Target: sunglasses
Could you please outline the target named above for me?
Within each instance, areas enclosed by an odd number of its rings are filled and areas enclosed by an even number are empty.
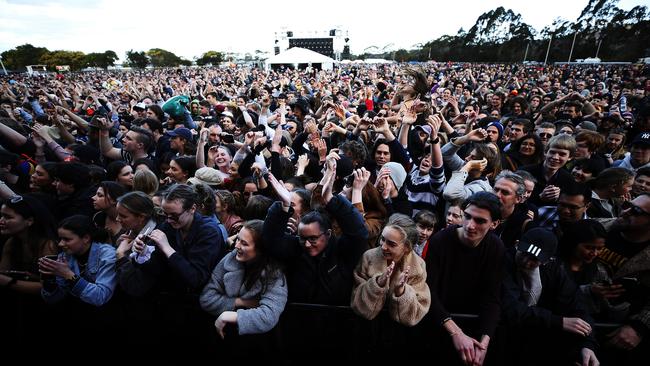
[[[623,210],[628,211],[634,216],[650,216],[650,213],[645,211],[640,207],[635,205],[629,201],[625,201],[621,206]]]

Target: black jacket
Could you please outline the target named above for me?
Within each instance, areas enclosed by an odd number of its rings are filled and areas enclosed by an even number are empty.
[[[284,213],[281,202],[275,202],[270,208],[264,223],[263,236],[270,243],[269,252],[287,266],[287,274],[289,289],[289,301],[298,302],[350,306],[353,277],[353,271],[361,257],[367,247],[368,233],[362,216],[357,209],[352,206],[348,200],[336,194],[325,207],[331,218],[336,219],[343,233],[340,237],[331,236],[325,249],[317,256],[311,257],[306,253],[297,236],[286,234],[285,230],[288,221],[293,213],[293,208]]]
[[[516,249],[512,248],[506,254],[504,261],[504,275],[502,285],[502,316],[506,324],[514,327],[539,328],[550,330],[562,331],[563,317],[578,317],[589,323],[593,327],[593,320],[582,304],[577,293],[578,289],[559,262],[553,261],[541,266],[539,270],[542,284],[542,292],[536,306],[528,306],[522,298],[523,283],[515,262]],[[598,347],[593,332],[588,336],[584,338],[578,349],[585,347],[594,350]]]

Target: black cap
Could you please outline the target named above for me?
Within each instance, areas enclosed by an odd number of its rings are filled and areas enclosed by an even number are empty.
[[[527,253],[537,258],[542,263],[546,262],[553,257],[554,257],[556,252],[558,243],[556,235],[552,232],[546,229],[540,228],[533,228],[523,234],[518,244],[517,249],[522,252]]]

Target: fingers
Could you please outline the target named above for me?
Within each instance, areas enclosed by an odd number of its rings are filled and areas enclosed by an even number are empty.
[[[225,337],[224,331],[223,329],[224,327],[218,319],[215,323],[215,325],[217,332],[221,338],[222,339],[226,338]]]
[[[482,343],[477,340],[472,338],[472,339],[474,346],[482,350],[485,350],[486,348]]]
[[[407,281],[409,276],[410,266],[407,266],[407,267],[403,273],[402,273],[400,282],[399,283],[400,286],[404,285]]]

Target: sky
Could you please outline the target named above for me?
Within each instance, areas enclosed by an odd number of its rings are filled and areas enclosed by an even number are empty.
[[[359,54],[371,46],[386,50],[410,49],[446,34],[455,35],[461,27],[468,31],[481,14],[501,6],[522,15],[522,19],[539,31],[559,16],[574,22],[589,0],[560,0],[526,1],[517,0],[413,1],[408,2],[376,0],[371,3],[351,0],[301,1],[209,1],[187,0],[176,1],[160,0],[153,1],[145,0],[0,0],[0,53],[26,43],[52,50],[81,51],[85,53],[114,50],[122,61],[127,50],[144,51],[153,48],[162,48],[191,60],[209,50],[225,52],[272,52],[276,35],[291,30],[295,36],[325,35],[329,29],[341,29],[348,36],[352,54]],[[618,7],[628,10],[637,5],[647,5],[647,0],[620,0]]]

